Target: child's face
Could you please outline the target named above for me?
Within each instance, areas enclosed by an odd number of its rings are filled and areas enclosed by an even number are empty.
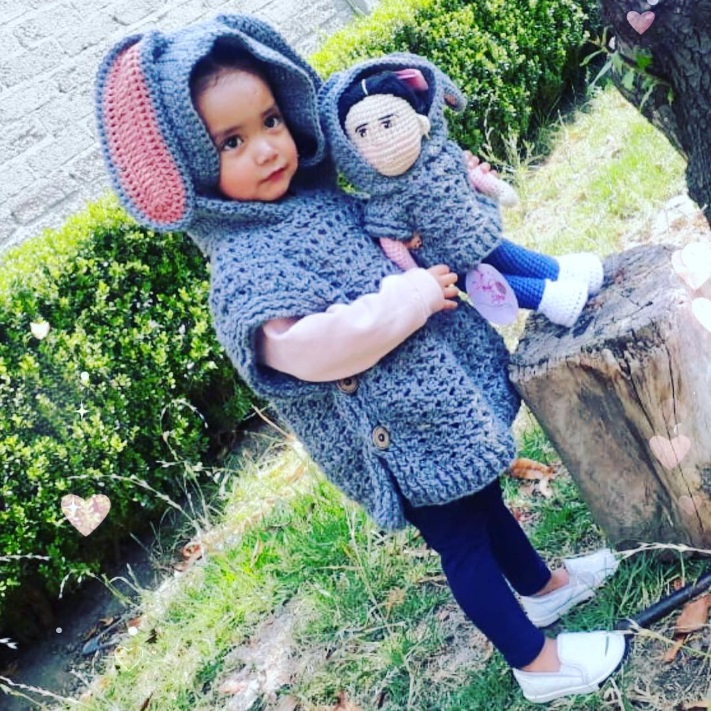
[[[200,93],[196,100],[196,107],[219,153],[220,161],[219,189],[229,199],[248,201],[276,201],[286,193],[298,166],[297,149],[269,87],[263,79],[245,71],[236,70],[223,73]]]
[[[352,107],[346,116],[345,125],[346,133],[364,159],[380,174],[390,177],[401,175],[410,169],[420,155],[422,138],[429,129],[429,122],[427,118],[416,113],[407,101],[393,95],[375,94],[364,98]]]

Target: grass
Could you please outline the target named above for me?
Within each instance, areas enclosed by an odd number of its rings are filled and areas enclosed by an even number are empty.
[[[189,521],[184,535],[203,546],[203,558],[141,599],[139,633],[125,636],[117,649],[104,660],[104,670],[80,697],[59,707],[84,711],[199,711],[249,708],[260,711],[397,711],[524,711],[540,707],[525,702],[501,657],[464,617],[451,598],[434,555],[412,529],[386,536],[374,528],[364,514],[322,479],[294,442],[274,434],[268,453],[253,459],[243,452],[230,483],[223,478],[217,509],[202,504]],[[582,110],[558,123],[545,159],[530,158],[514,168],[523,208],[506,214],[507,232],[513,240],[554,253],[585,248],[604,254],[624,247],[631,234],[638,240],[661,205],[683,187],[683,165],[666,142],[610,89],[598,93]],[[672,639],[668,620],[638,637],[626,667],[601,693],[556,702],[555,709],[669,709],[704,696],[711,683],[708,656],[687,645],[678,665],[662,668],[658,658]],[[669,593],[675,583],[692,581],[703,565],[678,553],[664,563],[654,551],[639,551],[622,561],[619,571],[590,604],[572,611],[554,630],[609,628]],[[554,481],[550,499],[518,481],[504,478],[505,496],[540,550],[551,561],[599,547],[604,540],[568,476],[563,473]],[[557,465],[557,455],[531,416],[523,413],[516,428],[522,456]]]

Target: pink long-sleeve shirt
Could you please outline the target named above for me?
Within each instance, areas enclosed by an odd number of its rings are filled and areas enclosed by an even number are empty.
[[[365,295],[348,304],[334,304],[324,312],[297,318],[272,319],[264,324],[258,337],[259,360],[270,367],[306,381],[325,382],[353,376],[371,367],[424,324],[430,316],[441,309],[444,298],[442,289],[434,277],[425,270],[419,268],[383,278],[379,292]]]

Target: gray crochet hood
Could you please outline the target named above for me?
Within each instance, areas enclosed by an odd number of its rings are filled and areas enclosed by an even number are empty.
[[[99,67],[96,90],[96,113],[103,154],[113,187],[124,207],[141,223],[159,230],[187,229],[205,252],[210,253],[209,226],[216,220],[247,224],[253,221],[279,220],[284,208],[281,203],[239,202],[222,199],[216,192],[219,174],[219,156],[192,102],[189,82],[192,70],[219,40],[253,56],[264,70],[276,99],[295,140],[299,154],[299,169],[292,184],[294,189],[333,184],[333,175],[315,107],[321,81],[312,68],[268,24],[246,15],[221,15],[216,18],[169,33],[153,31],[123,39],[109,51]]]
[[[395,194],[402,191],[403,185],[417,179],[421,172],[427,169],[427,165],[440,154],[447,140],[448,132],[444,112],[445,106],[460,113],[466,106],[465,98],[449,77],[424,57],[408,53],[396,53],[368,60],[331,75],[319,92],[319,110],[323,130],[326,135],[335,164],[353,186],[371,196]],[[429,89],[427,116],[431,125],[428,138],[423,139],[422,152],[414,165],[405,174],[395,177],[387,177],[379,174],[361,157],[340,123],[338,105],[341,97],[348,87],[370,75],[384,71],[396,71],[409,68],[419,69],[427,82]]]

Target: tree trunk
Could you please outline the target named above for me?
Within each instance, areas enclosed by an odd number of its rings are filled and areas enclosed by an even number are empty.
[[[636,74],[633,82],[622,83],[624,73],[613,73],[613,79],[624,96],[632,103],[658,128],[662,131],[687,160],[687,183],[690,195],[702,209],[707,220],[711,223],[711,0],[659,0],[648,2],[641,0],[600,0],[604,24],[612,27],[615,39],[615,49],[630,68],[644,66],[646,53],[651,57],[651,64]],[[656,80],[650,94],[650,80]]]
[[[711,358],[711,279],[711,249],[705,260],[687,258],[696,279],[689,287],[672,268],[672,246],[641,246],[605,260],[606,287],[587,306],[576,325],[569,330],[552,325],[540,316],[531,315],[511,365],[511,379],[560,455],[592,513],[614,546],[640,542],[673,542],[711,549]]]

